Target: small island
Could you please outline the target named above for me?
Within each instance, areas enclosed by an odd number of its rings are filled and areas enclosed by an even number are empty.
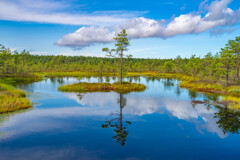
[[[77,83],[69,85],[62,86],[58,88],[58,90],[66,92],[96,92],[98,91],[103,92],[107,92],[114,91],[120,93],[124,93],[144,91],[147,87],[145,85],[141,84],[126,82],[123,81],[123,58],[129,58],[133,56],[131,55],[125,55],[124,52],[128,50],[128,46],[130,45],[128,40],[126,30],[124,29],[113,39],[116,40],[115,49],[103,48],[102,51],[107,53],[108,58],[109,57],[118,58],[120,59],[120,65],[119,82],[113,83],[88,83],[84,82],[82,83]]]
[[[146,88],[146,86],[142,84],[123,82],[121,85],[119,82],[113,83],[91,83],[84,82],[80,83],[76,83],[68,85],[64,85],[59,87],[58,90],[65,92],[82,92],[80,93],[89,92],[107,92],[114,91],[120,93],[136,92],[140,92],[145,90]]]

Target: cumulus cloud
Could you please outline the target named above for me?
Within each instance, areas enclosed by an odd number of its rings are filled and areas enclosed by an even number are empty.
[[[216,0],[209,4],[205,4],[208,2],[201,3],[199,8],[202,10],[204,7],[204,11],[193,12],[188,14],[181,15],[170,20],[161,20],[159,21],[142,17],[138,18],[134,18],[130,19],[123,23],[119,25],[111,27],[106,27],[102,26],[98,27],[84,27],[75,32],[62,37],[56,44],[60,46],[64,46],[76,48],[80,48],[89,46],[93,44],[100,43],[104,43],[113,42],[113,37],[122,29],[127,29],[128,37],[133,39],[136,38],[142,38],[153,37],[166,38],[175,36],[183,34],[195,34],[207,31],[214,28],[221,26],[231,26],[236,24],[240,22],[240,9],[235,11],[227,7],[233,0]],[[200,13],[206,12],[204,16]],[[101,32],[102,30],[103,34]]]
[[[61,46],[65,46],[77,48],[92,45],[90,44],[101,43],[107,43],[112,42],[113,37],[115,36],[114,32],[109,32],[108,28],[101,26],[99,27],[88,27],[90,28],[84,27],[80,28],[80,29],[73,33],[71,33],[62,37],[56,44]]]

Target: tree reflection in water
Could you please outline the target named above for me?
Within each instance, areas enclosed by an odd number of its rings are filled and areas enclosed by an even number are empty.
[[[225,134],[230,133],[234,134],[238,134],[239,133],[240,125],[240,110],[238,109],[233,109],[239,107],[234,107],[234,105],[239,105],[230,101],[222,102],[220,101],[219,96],[218,94],[205,94],[201,97],[199,97],[197,92],[191,91],[189,91],[189,95],[192,101],[191,102],[193,108],[196,108],[196,105],[199,104],[204,104],[209,112],[212,106],[218,110],[214,113],[214,118],[216,118],[218,119],[216,123],[217,123],[218,127],[221,128],[222,132]],[[197,98],[201,98],[205,99],[203,101],[195,100]]]
[[[229,132],[233,134],[238,134],[238,132],[240,128],[240,112],[238,110],[230,109],[226,107],[216,107],[218,108],[218,112],[216,112],[214,118],[218,118],[219,120],[215,123],[217,123],[219,128],[221,128],[224,134],[228,133]]]
[[[123,93],[119,93],[120,97],[117,101],[119,105],[120,103],[120,112],[115,114],[110,114],[113,116],[118,116],[108,121],[105,121],[105,124],[102,125],[102,128],[110,128],[110,127],[114,128],[114,131],[116,135],[112,137],[112,138],[116,140],[117,143],[121,144],[121,146],[124,146],[126,142],[126,139],[128,135],[127,126],[131,124],[131,122],[129,121],[123,121],[123,116],[122,111],[127,102],[125,97],[124,97]]]

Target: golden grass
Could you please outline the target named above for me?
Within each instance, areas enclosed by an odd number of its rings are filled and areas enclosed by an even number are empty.
[[[196,82],[187,81],[184,81],[180,82],[180,87],[184,88],[188,88],[198,91],[200,91],[214,93],[226,94],[228,93],[227,88],[223,87],[222,85],[214,84],[206,83],[195,81]]]
[[[13,87],[7,84],[1,83],[0,81],[0,113],[10,112],[15,111],[20,109],[24,109],[32,107],[31,103],[26,97],[26,95],[24,91],[16,89]]]
[[[88,83],[85,82],[81,83],[76,83],[69,85],[67,85],[61,86],[57,89],[64,92],[98,92],[96,91],[103,92],[107,92],[114,91],[120,93],[137,92],[144,91],[146,88],[146,86],[142,84],[131,83],[125,82],[121,85],[117,82],[118,83]]]
[[[10,112],[18,110],[23,109],[31,108],[32,106],[30,101],[24,97],[10,96],[4,96],[0,97],[0,113],[3,113]]]

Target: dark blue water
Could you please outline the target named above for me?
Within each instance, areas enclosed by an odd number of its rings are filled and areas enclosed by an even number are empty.
[[[146,91],[140,93],[120,94],[114,92],[100,93],[61,93],[56,89],[61,85],[80,81],[75,78],[56,78],[48,79],[30,84],[18,84],[17,86],[26,90],[30,99],[34,102],[34,108],[29,110],[8,114],[0,115],[0,160],[58,160],[103,159],[125,159],[129,160],[148,159],[160,159],[197,160],[212,159],[225,160],[238,159],[240,154],[240,137],[237,132],[240,125],[237,121],[230,121],[228,115],[235,116],[234,118],[238,119],[239,115],[237,111],[231,112],[224,108],[203,104],[194,104],[190,102],[193,100],[216,100],[218,96],[212,95],[208,95],[179,88],[177,80],[148,78],[140,77],[142,78],[131,78],[131,82],[139,82],[145,84],[147,87]],[[80,80],[93,82],[100,81],[106,81],[106,79],[94,78],[85,78]]]

